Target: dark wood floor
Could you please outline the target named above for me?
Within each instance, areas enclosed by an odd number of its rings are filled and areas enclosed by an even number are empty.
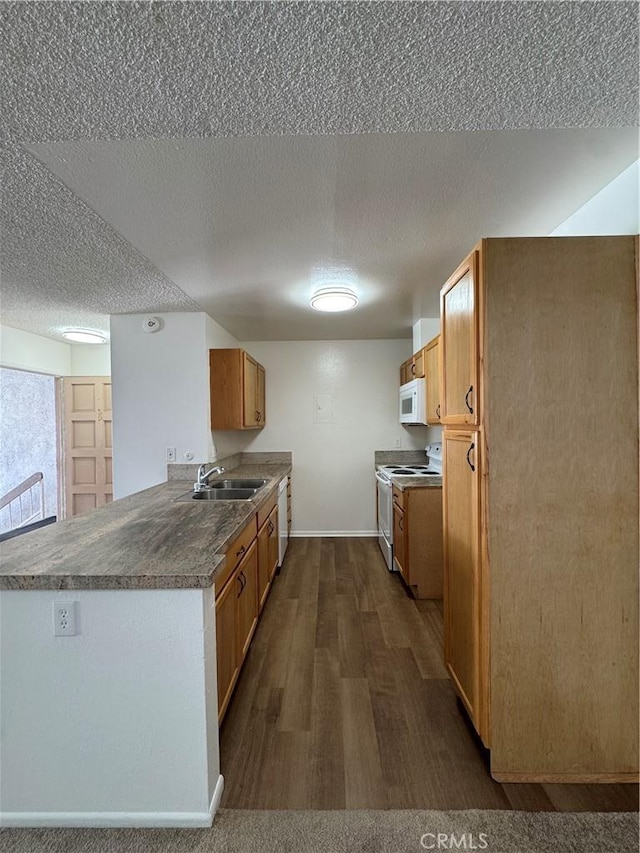
[[[221,762],[225,783],[223,807],[253,809],[498,809],[584,811],[622,811],[638,809],[638,787],[631,785],[567,785],[499,784],[491,779],[481,749],[458,703],[442,662],[443,624],[441,602],[413,601],[397,575],[388,573],[375,539],[323,539],[292,539],[281,574],[275,580],[221,731]]]

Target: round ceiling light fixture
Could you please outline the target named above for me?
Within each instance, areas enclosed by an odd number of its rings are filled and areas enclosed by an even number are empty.
[[[359,301],[356,291],[359,277],[353,268],[343,265],[327,265],[317,267],[311,270],[311,282],[313,293],[310,299],[310,306],[316,310],[326,312],[339,312],[351,310],[357,306]]]
[[[78,329],[69,329],[62,332],[64,338],[70,341],[88,344],[102,344],[106,343],[106,337],[101,333],[93,331]]]
[[[350,310],[356,307],[358,303],[358,299],[356,295],[350,288],[334,286],[319,289],[312,296],[310,302],[311,307],[316,310],[326,312],[340,312]]]

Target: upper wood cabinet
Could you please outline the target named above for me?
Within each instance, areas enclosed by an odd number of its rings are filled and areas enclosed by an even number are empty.
[[[426,391],[427,423],[431,425],[441,423],[440,382],[440,336],[437,336],[424,346],[422,351],[424,355],[424,370],[426,381]]]
[[[425,378],[425,352],[424,348],[414,354],[412,361],[413,363],[412,375],[413,374],[412,378]]]
[[[475,425],[479,424],[478,313],[478,251],[474,250],[449,279],[441,290],[441,334],[440,343],[442,353],[441,423],[455,425]]]
[[[413,356],[411,358],[402,363],[400,367],[400,386],[405,384],[413,379]]]
[[[400,386],[417,378],[425,378],[425,350],[423,349],[401,364],[400,369]]]
[[[266,423],[265,402],[265,369],[242,349],[221,349],[209,349],[210,380],[211,428],[217,430],[246,429],[262,428]]]

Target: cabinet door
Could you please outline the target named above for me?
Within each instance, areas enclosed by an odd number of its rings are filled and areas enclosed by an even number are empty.
[[[425,350],[424,348],[414,355],[413,360],[413,378],[425,378]]]
[[[442,359],[441,420],[443,424],[475,425],[479,423],[478,400],[478,319],[477,315],[478,297],[478,252],[474,251],[447,282],[441,292],[441,317],[442,329],[440,343],[442,347]]]
[[[476,727],[480,731],[479,711],[481,618],[480,607],[480,555],[479,434],[474,431],[461,431],[445,430],[443,438],[444,469],[443,486],[444,555],[445,569],[444,598],[445,633],[445,662],[454,684]]]
[[[261,528],[258,534],[258,589],[259,611],[263,607],[268,595],[271,578],[270,547],[269,520],[267,520]]]
[[[247,652],[258,620],[258,573],[257,544],[255,540],[238,567],[235,574],[237,626],[237,641],[238,663],[239,667]]]
[[[439,339],[436,339],[425,347],[425,364],[427,419],[427,424],[441,424],[440,416],[441,412],[440,395],[440,352]]]
[[[261,364],[256,364],[256,421],[259,426],[264,426],[266,422],[266,410],[265,387],[265,371]]]
[[[269,579],[272,580],[277,570],[279,551],[279,526],[278,507],[276,506],[272,511],[267,522],[269,536],[268,543],[269,569]]]
[[[232,575],[216,602],[216,650],[217,670],[218,720],[222,720],[234,688],[238,672],[238,664],[236,620],[236,581]]]
[[[393,508],[393,525],[394,529],[393,536],[393,554],[395,564],[407,583],[409,582],[406,560],[407,555],[406,548],[405,513],[395,502]]]
[[[257,371],[257,363],[247,353],[243,353],[243,425],[246,427],[253,427],[257,426],[259,413],[257,407],[257,386],[258,382]]]

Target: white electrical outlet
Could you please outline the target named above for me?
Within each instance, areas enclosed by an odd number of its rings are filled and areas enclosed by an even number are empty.
[[[54,636],[76,636],[78,632],[77,629],[77,616],[78,602],[74,601],[68,602],[56,602],[53,603],[53,622]]]
[[[176,460],[176,447],[166,447],[166,463],[174,463]]]
[[[400,438],[396,438],[395,441],[395,448],[401,448],[402,444],[402,439]]]

